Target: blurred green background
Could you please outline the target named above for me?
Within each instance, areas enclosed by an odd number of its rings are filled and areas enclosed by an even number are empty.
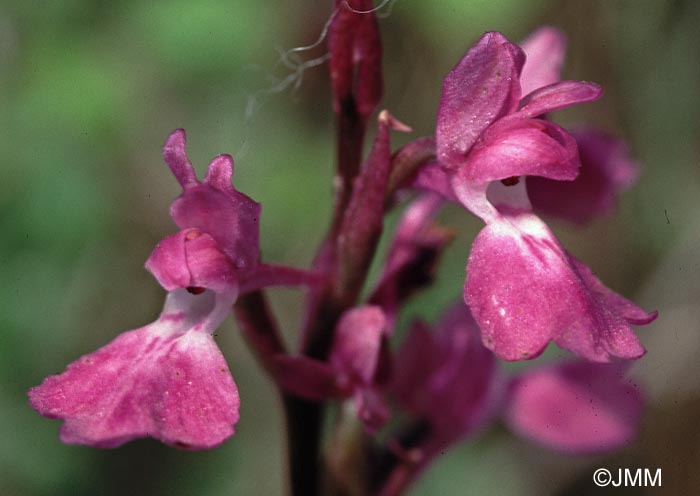
[[[167,1],[1,0],[0,5],[0,431],[0,495],[274,495],[283,492],[284,470],[281,420],[273,388],[252,359],[231,319],[218,335],[239,387],[243,403],[237,436],[212,452],[189,453],[170,449],[150,440],[136,441],[114,451],[62,445],[57,438],[58,422],[40,418],[27,405],[26,390],[79,356],[109,342],[117,333],[151,322],[161,309],[164,293],[142,267],[153,246],[175,228],[166,212],[179,187],[159,156],[167,134],[177,126],[187,128],[190,157],[201,174],[212,156],[227,152],[236,158],[235,186],[263,204],[261,239],[264,259],[307,266],[329,218],[333,148],[326,66],[307,70],[298,88],[275,93],[270,89],[294,71],[280,63],[279,50],[313,43],[330,13],[330,1],[176,0]],[[591,265],[605,283],[662,315],[656,323],[639,331],[650,352],[632,371],[648,392],[650,404],[641,440],[623,453],[601,458],[562,457],[519,441],[500,429],[454,449],[430,469],[412,494],[478,495],[604,494],[589,481],[595,467],[662,467],[665,493],[691,494],[700,487],[700,359],[700,221],[700,124],[699,2],[678,0],[577,1],[573,0],[399,0],[380,22],[385,42],[386,108],[415,129],[411,137],[396,137],[396,143],[432,132],[442,77],[484,30],[500,30],[515,42],[544,22],[562,27],[570,38],[566,77],[593,80],[607,88],[603,101],[560,115],[561,122],[589,121],[627,138],[644,171],[638,186],[622,197],[618,214],[579,231],[552,223],[567,248]],[[434,316],[460,293],[468,245],[480,226],[477,221],[454,207],[442,219],[458,229],[458,238],[446,256],[436,287],[414,301],[407,315]],[[292,291],[273,291],[272,298],[288,339],[293,340],[299,323],[301,295]],[[304,56],[308,59],[323,55],[322,47]]]

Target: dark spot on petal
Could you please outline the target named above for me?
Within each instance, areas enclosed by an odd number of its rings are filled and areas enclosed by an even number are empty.
[[[203,287],[190,286],[185,289],[190,293],[194,295],[197,295],[203,293],[207,289]]]
[[[506,186],[513,186],[519,183],[519,176],[513,176],[500,180],[502,181],[500,182]]]

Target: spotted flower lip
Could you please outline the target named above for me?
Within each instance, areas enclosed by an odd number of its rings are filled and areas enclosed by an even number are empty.
[[[484,345],[495,352],[500,358],[510,361],[537,358],[551,341],[582,357],[599,362],[609,362],[612,358],[635,359],[645,355],[645,350],[629,325],[643,325],[655,320],[656,312],[648,313],[604,286],[593,274],[590,269],[567,253],[544,223],[528,210],[507,209],[501,205],[499,220],[489,224],[480,232],[473,244],[467,267],[467,277],[464,289],[464,297],[481,329]]]
[[[213,332],[227,315],[235,295],[222,296],[210,291],[195,296],[181,289],[169,293],[163,312],[156,321],[144,327],[123,333],[110,343],[70,364],[62,374],[50,376],[40,385],[29,391],[30,404],[42,415],[65,421],[60,433],[62,442],[112,448],[134,439],[148,436],[179,448],[204,449],[217,446],[233,434],[239,415],[239,394],[228,367],[212,336]]]

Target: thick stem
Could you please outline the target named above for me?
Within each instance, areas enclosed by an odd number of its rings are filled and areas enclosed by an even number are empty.
[[[315,268],[327,275],[325,284],[311,293],[306,324],[303,333],[301,353],[319,360],[325,360],[332,344],[333,332],[340,315],[354,302],[344,300],[344,295],[336,295],[334,277],[337,260],[337,235],[342,223],[344,213],[351,197],[353,182],[360,169],[365,128],[365,119],[358,114],[354,99],[351,95],[342,104],[337,123],[337,148],[336,187],[334,212],[329,232],[320,249]],[[324,411],[322,405],[293,397],[287,397],[285,401],[287,423],[292,491],[293,496],[315,496],[320,494],[321,480],[323,472],[321,461],[321,437]]]
[[[312,451],[319,441],[311,438],[318,433],[314,426],[320,422],[314,417],[315,405],[280,391],[284,405],[288,436],[288,464],[291,480],[290,495],[315,495],[316,479],[316,470],[314,464],[307,462],[316,458],[316,454]],[[277,373],[274,364],[275,355],[287,353],[277,325],[264,294],[259,290],[240,297],[234,307],[234,312],[240,324],[244,337],[262,365],[275,381]]]
[[[290,486],[290,495],[295,496],[316,496],[320,494],[320,479],[321,471],[320,448],[323,411],[321,404],[312,402],[290,395],[285,395],[284,399],[287,433]]]
[[[316,496],[321,494],[321,483],[324,472],[321,457],[321,440],[324,409],[322,404],[289,395],[284,400],[287,423],[288,446],[291,487],[291,495],[296,496]],[[316,318],[310,319],[311,326],[307,329],[309,338],[303,350],[304,354],[323,361],[329,352],[334,328],[342,310],[334,304],[327,304],[329,292],[320,293],[317,309],[313,314]]]

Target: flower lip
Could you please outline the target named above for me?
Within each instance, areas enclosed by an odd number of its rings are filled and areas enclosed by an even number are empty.
[[[150,436],[176,447],[190,449],[208,449],[219,445],[234,433],[234,427],[239,418],[239,397],[237,388],[226,363],[211,334],[227,315],[234,296],[222,296],[210,293],[203,297],[193,298],[181,289],[169,294],[160,317],[154,322],[144,327],[123,333],[110,343],[70,364],[63,373],[46,378],[41,384],[28,392],[31,406],[45,417],[63,420],[60,437],[64,443],[113,448],[133,439]]]
[[[590,269],[567,253],[542,221],[528,210],[516,210],[502,207],[498,218],[484,228],[475,240],[467,267],[467,278],[464,289],[464,297],[481,329],[483,343],[501,358],[508,361],[533,359],[540,355],[551,341],[563,348],[591,361],[609,362],[616,358],[628,360],[637,359],[646,353],[630,325],[648,324],[657,314],[647,312],[603,285],[593,274]]]

